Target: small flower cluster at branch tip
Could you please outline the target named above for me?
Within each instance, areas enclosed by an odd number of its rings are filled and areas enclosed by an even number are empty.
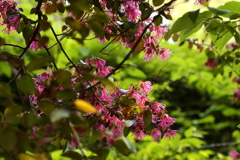
[[[152,84],[148,81],[144,82],[140,81],[135,85],[130,85],[127,90],[120,89],[117,85],[115,89],[107,87],[101,84],[89,89],[88,88],[96,83],[99,77],[105,77],[114,69],[111,67],[106,65],[106,61],[102,59],[93,57],[94,58],[89,58],[84,61],[80,61],[76,66],[81,73],[77,72],[75,68],[69,67],[72,71],[71,81],[72,85],[72,90],[77,92],[76,97],[71,100],[82,99],[92,104],[97,110],[97,114],[90,113],[82,114],[86,121],[93,117],[97,118],[96,122],[91,127],[92,131],[97,131],[101,133],[98,139],[105,139],[107,145],[111,146],[119,138],[123,135],[124,128],[128,128],[128,130],[133,132],[134,138],[136,140],[142,140],[144,136],[151,135],[155,141],[159,141],[161,138],[165,137],[169,139],[173,137],[177,134],[178,130],[171,130],[170,127],[175,123],[175,119],[171,117],[167,114],[166,106],[163,104],[158,102],[150,101],[147,95],[152,89]],[[59,99],[54,96],[59,92],[65,90],[64,86],[58,85],[57,78],[54,72],[48,68],[47,71],[39,74],[34,79],[38,93],[29,96],[31,101],[37,108],[38,102],[48,99],[54,101],[57,109],[62,103],[66,103],[64,99]],[[92,75],[92,79],[87,82],[84,76],[84,72],[86,74]],[[76,146],[76,136],[72,140],[71,146]],[[76,90],[76,86],[84,90],[86,91],[80,91]],[[83,132],[85,131],[81,131],[79,137],[82,138]],[[42,110],[40,117],[45,113]]]
[[[216,61],[212,59],[208,59],[206,63],[205,61],[205,66],[210,68],[214,68],[216,65]]]
[[[236,151],[230,151],[229,156],[233,159],[231,160],[235,160],[240,159],[240,154]]]
[[[240,78],[238,77],[234,77],[232,80],[233,83],[237,83],[238,84],[238,88],[234,91],[233,96],[233,101],[235,102],[239,100],[240,98],[240,85],[239,87],[240,83]]]
[[[5,1],[0,1],[0,25],[5,26],[6,26],[3,30],[4,32],[8,34],[13,31],[19,28],[20,26],[20,22],[21,16],[20,11],[22,11],[22,9],[17,7],[17,6],[19,3],[12,0],[3,0]]]

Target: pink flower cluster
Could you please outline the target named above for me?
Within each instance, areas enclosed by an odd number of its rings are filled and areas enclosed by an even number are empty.
[[[164,137],[170,138],[175,136],[177,134],[177,130],[171,130],[170,127],[175,123],[175,119],[170,117],[167,113],[166,107],[164,104],[157,102],[149,101],[148,94],[152,89],[152,84],[148,81],[144,82],[140,81],[137,85],[130,85],[127,90],[120,89],[117,85],[115,89],[109,88],[101,84],[89,89],[90,85],[94,85],[97,81],[98,77],[105,77],[111,72],[113,68],[109,66],[106,66],[106,61],[102,59],[93,57],[77,64],[77,68],[81,71],[81,75],[73,68],[72,83],[72,88],[74,91],[77,83],[84,91],[77,91],[76,99],[83,99],[93,105],[98,111],[98,115],[88,113],[83,116],[87,119],[94,117],[99,118],[92,127],[93,130],[100,131],[101,135],[98,139],[106,139],[107,145],[112,145],[115,141],[123,135],[124,128],[128,128],[128,130],[133,132],[135,140],[142,140],[145,135],[152,135],[153,139],[157,141]],[[47,99],[55,100],[56,107],[65,101],[54,97],[60,91],[65,89],[60,85],[56,85],[56,77],[51,69],[49,69],[45,72],[41,73],[34,79],[38,93],[30,96],[31,102],[37,106],[37,102]],[[84,73],[92,74],[93,78],[92,80],[86,81],[84,77]],[[74,146],[76,140],[72,139],[72,146]],[[148,117],[150,122],[151,123],[145,124]],[[147,117],[145,116],[146,112],[151,113]]]
[[[208,59],[208,60],[209,61],[205,62],[205,66],[210,68],[214,68],[216,65],[216,61],[212,59]]]
[[[236,151],[230,151],[229,156],[233,158],[231,159],[234,160],[240,159],[240,154]]]
[[[240,78],[238,77],[234,77],[232,80],[233,83],[237,83],[238,87],[234,92],[233,95],[233,101],[235,102],[239,100],[240,98],[240,85],[239,87],[240,83]]]
[[[1,25],[7,26],[2,30],[6,33],[9,34],[10,32],[15,30],[19,28],[20,27],[20,23],[21,15],[20,13],[21,9],[18,9],[17,6],[19,3],[12,0],[7,0],[3,1],[0,1],[0,25]]]

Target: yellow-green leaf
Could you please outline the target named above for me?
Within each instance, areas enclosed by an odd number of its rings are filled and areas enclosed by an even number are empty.
[[[89,113],[89,112],[96,113],[97,113],[97,109],[89,103],[83,100],[78,99],[74,101],[75,107],[76,105],[76,108],[82,111]]]

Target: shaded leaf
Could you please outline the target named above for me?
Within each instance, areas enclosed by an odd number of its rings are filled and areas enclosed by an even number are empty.
[[[159,6],[163,4],[165,0],[153,0],[153,5],[155,6]]]
[[[188,15],[192,22],[195,23],[198,17],[200,9],[199,9],[195,11],[188,12]]]
[[[59,91],[56,95],[56,98],[61,99],[71,99],[76,98],[76,92],[70,89],[64,89],[63,91]]]
[[[6,128],[4,129],[0,132],[0,144],[1,148],[2,148],[7,151],[9,152],[10,151],[13,149],[17,141],[17,138],[16,133],[12,130]]]
[[[96,142],[101,135],[101,132],[99,131],[93,131],[92,135],[90,137],[89,135],[88,142],[90,144],[92,144]]]
[[[47,63],[51,62],[52,60],[50,56],[44,56],[33,60],[27,65],[26,69],[30,72],[34,70],[39,69],[45,65]]]
[[[82,155],[80,153],[73,151],[69,151],[62,153],[62,155],[60,156],[67,157],[68,157],[72,159],[73,160],[82,160]]]
[[[224,10],[211,7],[208,7],[209,10],[213,13],[217,15],[222,15],[227,14],[232,12],[228,10]]]
[[[58,69],[55,73],[57,81],[57,82],[65,88],[69,88],[70,89],[72,85],[71,78],[71,73],[65,70],[61,69],[59,71]]]
[[[49,116],[52,111],[54,110],[55,106],[54,102],[49,99],[45,99],[45,100],[38,101],[38,103],[37,103],[39,108],[47,115]]]
[[[17,82],[18,87],[23,93],[28,94],[34,94],[36,91],[35,84],[32,78],[29,74],[24,74],[24,76],[23,74]]]
[[[145,111],[143,115],[144,125],[145,127],[149,126],[152,122],[152,112],[150,110],[146,110],[148,111]]]

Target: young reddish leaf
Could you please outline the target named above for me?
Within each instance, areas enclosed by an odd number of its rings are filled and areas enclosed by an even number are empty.
[[[47,6],[45,10],[46,14],[50,14],[55,13],[57,8],[56,9],[56,5],[52,4],[53,5],[50,4],[48,5]]]
[[[40,37],[38,41],[39,47],[43,47],[44,46],[48,43],[49,39],[47,36],[42,36],[44,37]]]
[[[65,23],[70,26],[73,30],[79,30],[80,29],[80,25],[79,24],[76,20],[71,17],[68,17],[65,19]]]
[[[75,107],[78,109],[87,113],[92,112],[93,113],[97,113],[97,109],[89,103],[86,101],[79,99],[78,99],[74,101]]]

